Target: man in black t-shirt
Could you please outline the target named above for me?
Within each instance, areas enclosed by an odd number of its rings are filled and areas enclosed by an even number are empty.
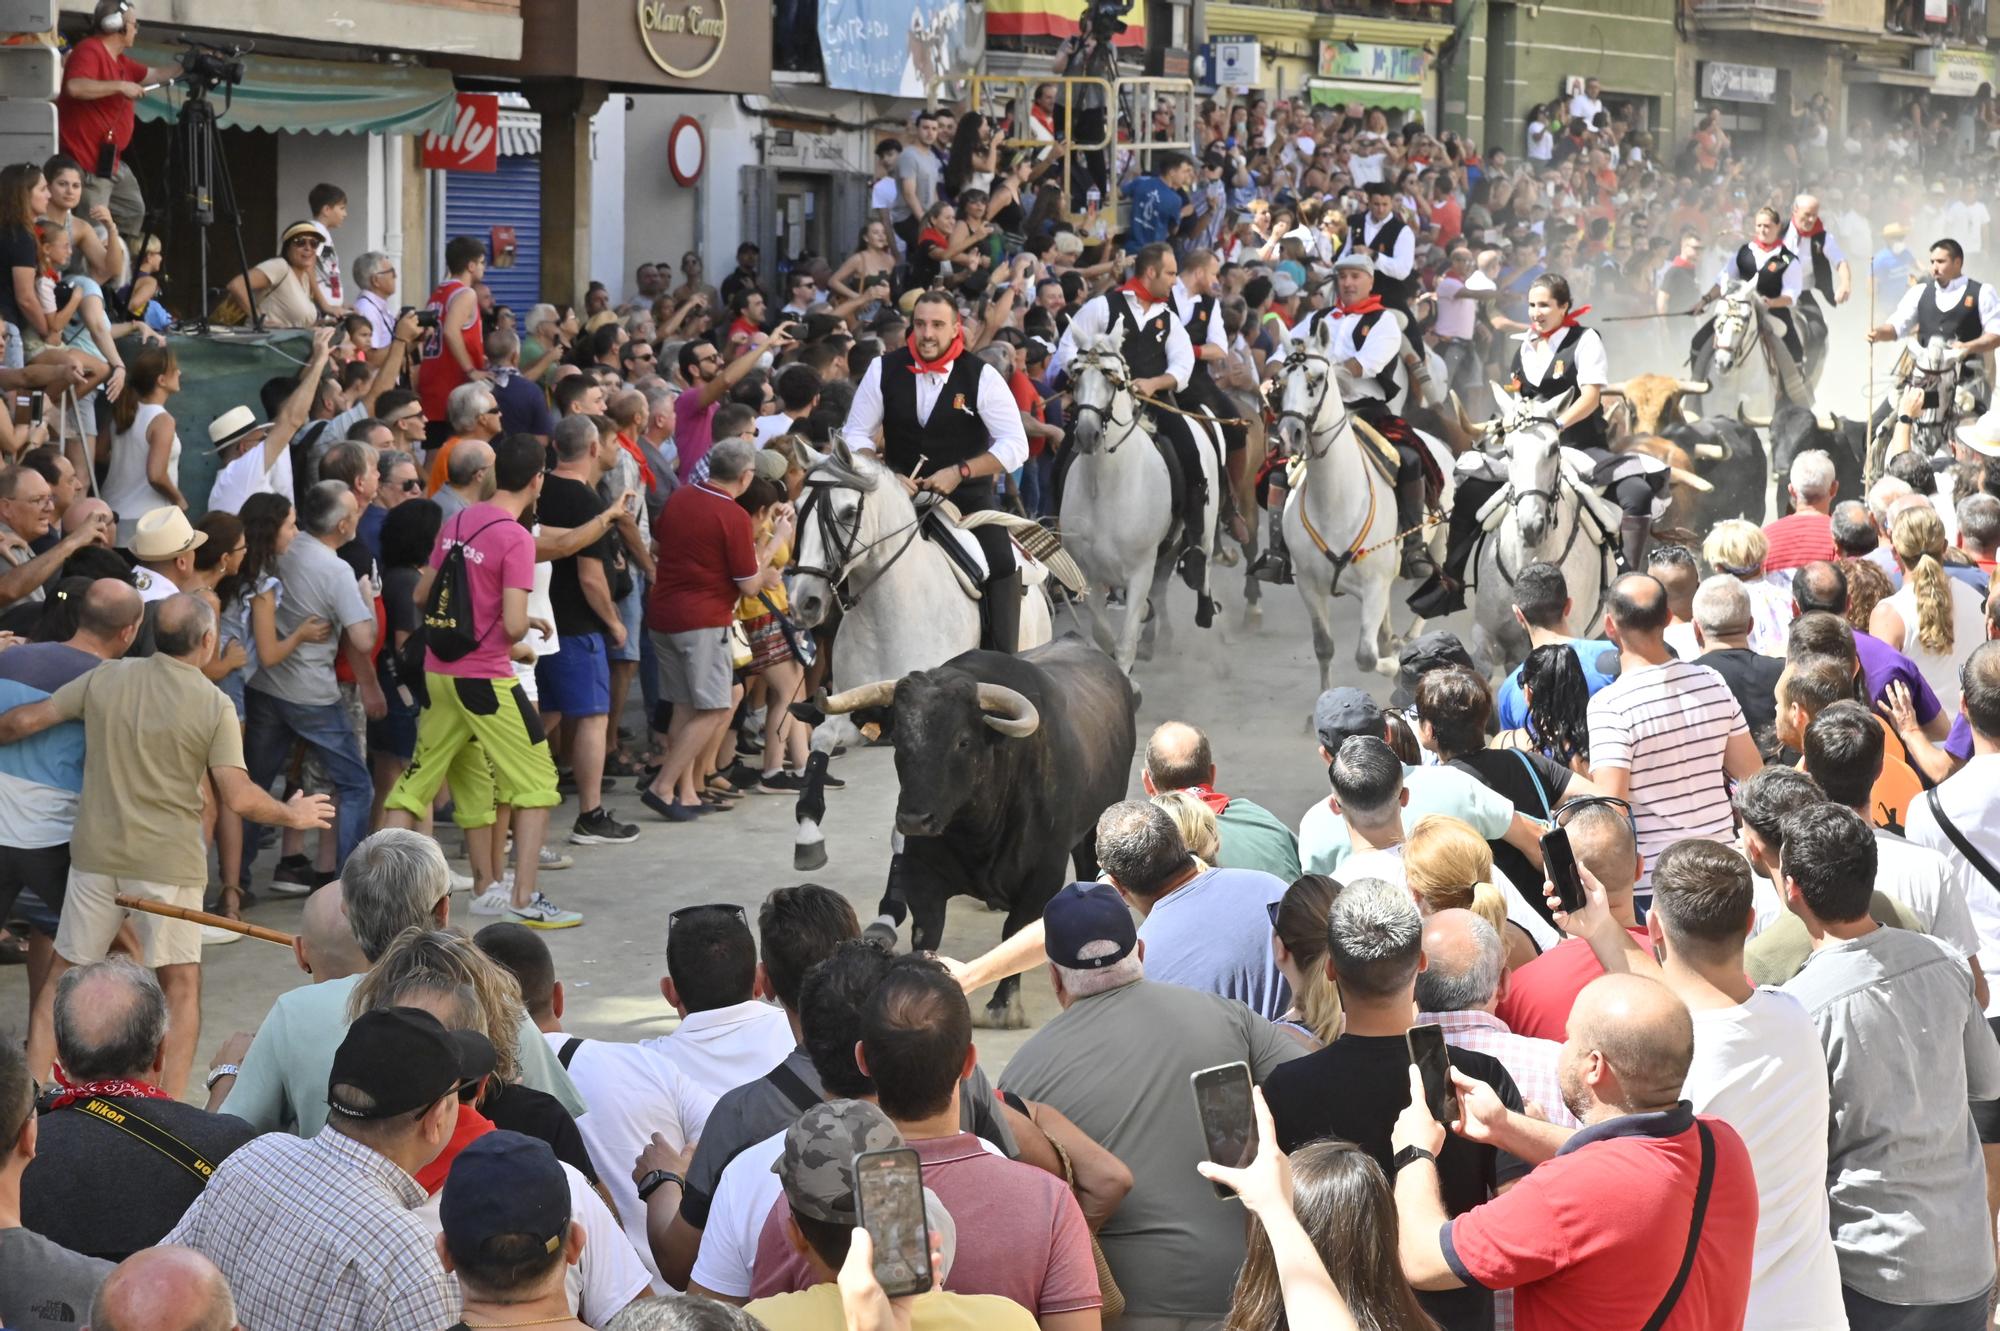
[[[1346,1021],[1344,1033],[1326,1048],[1273,1069],[1263,1087],[1281,1147],[1289,1152],[1324,1137],[1350,1141],[1369,1153],[1392,1179],[1399,1165],[1389,1142],[1396,1119],[1410,1101],[1410,1064],[1405,1036],[1416,1016],[1415,979],[1421,967],[1423,923],[1407,889],[1378,879],[1360,878],[1348,883],[1335,899],[1328,921],[1329,963],[1338,986]],[[1529,1166],[1486,1146],[1450,1133],[1436,1160],[1447,1212],[1454,1217],[1490,1199],[1498,1185],[1527,1174]],[[1422,1307],[1446,1331],[1490,1331],[1493,1325],[1493,1295],[1482,1288],[1419,1293]],[[1490,1055],[1454,1047],[1447,1050],[1453,1067],[1466,1075],[1489,1083],[1503,1102],[1520,1113],[1523,1099],[1505,1068]]]
[[[610,647],[622,646],[627,634],[612,585],[615,535],[610,533],[573,555],[553,560],[550,593],[559,644],[556,652],[537,661],[536,678],[545,728],[569,761],[581,810],[569,838],[577,844],[621,844],[637,839],[639,828],[615,821],[602,804],[602,785],[608,735]],[[590,416],[578,414],[562,419],[551,438],[556,466],[546,478],[537,507],[545,528],[572,529],[595,522],[608,506],[594,487],[606,470],[598,428]]]
[[[1693,623],[1697,641],[1705,651],[1695,661],[1720,673],[1741,708],[1752,736],[1767,761],[1775,761],[1779,748],[1775,732],[1777,682],[1785,667],[1784,659],[1754,652],[1747,641],[1752,626],[1753,608],[1745,585],[1731,574],[1717,574],[1701,582],[1693,599]]]

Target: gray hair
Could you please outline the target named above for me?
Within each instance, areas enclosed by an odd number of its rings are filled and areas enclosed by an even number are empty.
[[[1347,884],[1335,898],[1328,919],[1329,954],[1342,995],[1370,998],[1388,998],[1408,988],[1418,967],[1423,929],[1422,920],[1408,889],[1376,878],[1363,878]]]
[[[1700,583],[1693,597],[1693,620],[1706,634],[1712,636],[1737,636],[1749,631],[1752,621],[1752,607],[1747,587],[1731,574],[1713,574]]]
[[[1887,528],[1891,508],[1896,500],[1915,493],[1914,488],[1904,481],[1894,476],[1884,475],[1876,480],[1868,489],[1866,500],[1870,517],[1878,528]]]
[[[378,450],[377,461],[377,477],[386,482],[397,467],[405,464],[416,465],[416,459],[409,453],[400,449]]]
[[[690,1295],[670,1294],[663,1296],[642,1298],[628,1305],[603,1325],[603,1331],[762,1331],[762,1324],[742,1308]]]
[[[452,390],[447,400],[447,418],[452,432],[463,435],[472,430],[481,414],[497,409],[497,402],[489,386],[482,382],[474,381],[460,385]]]
[[[666,410],[670,411],[672,405],[679,395],[678,391],[662,377],[653,376],[641,381],[640,387],[646,398],[649,412],[656,413]]]
[[[391,263],[390,255],[380,251],[369,251],[363,253],[355,260],[352,271],[355,285],[358,290],[366,290],[379,271]]]
[[[756,447],[747,440],[731,437],[715,443],[707,455],[710,478],[720,482],[733,482],[749,472],[754,464]]]
[[[1504,951],[1500,934],[1490,922],[1467,910],[1465,924],[1478,951],[1469,958],[1457,952],[1428,954],[1428,965],[1418,973],[1414,987],[1419,1010],[1429,1013],[1461,1012],[1481,1009],[1495,997],[1504,968]]]
[[[298,525],[304,532],[315,537],[324,537],[336,531],[345,517],[345,506],[342,499],[352,499],[352,492],[347,482],[336,479],[318,481],[300,496],[298,507]]]
[[[1957,504],[1956,513],[1962,543],[1969,549],[1975,548],[1982,553],[1989,553],[2000,547],[2000,499],[1982,492],[1970,495]]]
[[[1073,998],[1081,998],[1127,986],[1144,978],[1143,965],[1139,949],[1135,946],[1130,953],[1111,965],[1095,969],[1080,969],[1065,967],[1052,962],[1052,967],[1061,980],[1066,993]],[[1123,944],[1118,940],[1101,939],[1085,943],[1077,952],[1078,959],[1088,961],[1117,951]]]
[[[436,840],[408,829],[387,828],[372,834],[356,846],[342,866],[341,879],[350,925],[365,957],[372,963],[378,960],[400,933],[412,927],[429,928],[436,905],[450,892],[450,869]]]
[[[60,1063],[72,1080],[86,1081],[142,1075],[150,1069],[168,1028],[168,1011],[163,992],[152,971],[124,957],[116,955],[66,971],[57,984],[54,1001],[54,1035]],[[87,996],[78,993],[87,986],[92,990]]]
[[[1791,465],[1788,478],[1790,487],[1804,500],[1823,500],[1833,493],[1836,480],[1835,466],[1829,455],[1824,450],[1812,449],[1797,454]]]
[[[462,487],[471,484],[481,470],[493,465],[495,459],[491,446],[476,440],[463,441],[448,454],[446,462],[447,483],[453,487]]]
[[[362,440],[350,438],[334,442],[322,457],[319,466],[321,478],[338,481],[351,488],[366,474],[379,468],[381,456],[372,445]]]
[[[534,304],[528,311],[521,325],[531,331],[540,327],[546,323],[557,323],[559,318],[556,307],[549,303],[544,302]]]
[[[572,415],[560,420],[551,436],[551,443],[559,462],[570,462],[587,457],[600,438],[594,418],[586,415]]]
[[[1189,850],[1175,821],[1164,809],[1145,800],[1125,800],[1107,807],[1097,822],[1094,843],[1099,864],[1124,890],[1149,898],[1159,895],[1173,878],[1189,868]]]

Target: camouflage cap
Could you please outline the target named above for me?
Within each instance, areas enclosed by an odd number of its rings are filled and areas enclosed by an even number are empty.
[[[829,1223],[851,1225],[857,1222],[853,1160],[858,1153],[904,1147],[904,1139],[884,1113],[873,1103],[851,1100],[834,1100],[813,1106],[787,1131],[781,1156],[771,1165],[794,1212]]]

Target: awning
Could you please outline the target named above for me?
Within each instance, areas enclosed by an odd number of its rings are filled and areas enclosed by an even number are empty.
[[[1932,84],[1932,75],[1911,69],[1882,67],[1856,64],[1847,66],[1844,80],[1849,84],[1868,84],[1929,89]]]
[[[455,91],[452,75],[446,71],[410,65],[303,60],[251,54],[245,57],[246,75],[220,119],[221,126],[278,132],[337,133],[450,134],[454,123]],[[172,120],[187,96],[181,83],[169,83],[149,91],[137,104],[137,115],[148,120]],[[132,56],[156,68],[176,63],[177,49],[138,47]],[[221,112],[226,89],[217,89],[211,96]]]
[[[502,91],[500,95],[498,123],[498,152],[500,156],[538,156],[541,150],[541,122],[539,114],[532,110],[526,97],[516,92]]]
[[[1365,108],[1414,112],[1422,112],[1422,89],[1416,85],[1378,83],[1358,80],[1315,79],[1308,80],[1307,87],[1311,103],[1318,105],[1333,105],[1359,100]]]

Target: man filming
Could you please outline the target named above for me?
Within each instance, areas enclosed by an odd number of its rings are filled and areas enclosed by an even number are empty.
[[[179,75],[175,67],[150,68],[126,54],[137,40],[139,20],[129,0],[98,0],[91,17],[91,35],[75,45],[65,63],[63,85],[56,102],[61,150],[83,165],[86,173],[81,212],[108,205],[118,231],[132,248],[142,235],[146,208],[139,181],[124,156],[133,134],[136,102],[144,93],[144,85],[163,82]]]

